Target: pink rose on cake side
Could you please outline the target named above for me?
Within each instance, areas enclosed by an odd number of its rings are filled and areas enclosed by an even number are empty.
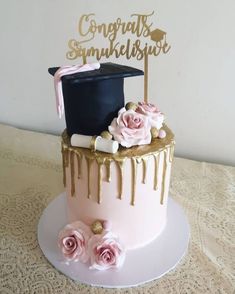
[[[164,121],[164,114],[154,105],[150,103],[140,102],[139,101],[136,111],[138,113],[140,113],[148,117],[150,121],[152,127],[156,127],[158,130],[161,129],[162,126]]]
[[[66,225],[64,229],[63,229],[59,232],[58,241],[58,245],[63,255],[67,261],[80,261],[84,263],[88,261],[89,257],[88,252],[88,241],[90,237],[92,234],[90,228],[80,221],[78,221],[71,224]]]
[[[136,145],[140,145],[149,144],[151,141],[151,125],[148,117],[142,114],[138,113],[131,109],[129,110],[122,108],[119,112],[117,118],[114,118],[109,128],[109,132],[113,135],[114,139],[119,142],[122,146],[127,147],[131,147]]]
[[[116,269],[120,268],[123,264],[125,259],[125,252],[124,248],[120,243],[119,241],[114,234],[109,231],[108,233],[107,231],[100,235],[94,235],[89,241],[89,252],[90,260],[91,264],[90,269],[105,270],[112,268],[116,268]]]

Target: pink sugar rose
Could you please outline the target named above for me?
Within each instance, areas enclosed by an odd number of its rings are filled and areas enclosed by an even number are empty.
[[[59,233],[58,240],[58,245],[63,255],[67,261],[80,261],[84,263],[89,259],[88,250],[87,251],[88,245],[88,241],[90,237],[92,234],[90,228],[80,221],[78,221],[71,224],[66,225]]]
[[[152,127],[156,127],[159,130],[161,128],[164,121],[164,114],[154,105],[150,103],[140,102],[139,101],[136,111],[138,113],[140,113],[147,116],[149,119]]]
[[[105,232],[100,235],[93,235],[89,241],[89,247],[88,247],[91,264],[90,269],[105,270],[112,268],[119,268],[122,266],[125,259],[125,251],[123,247],[119,242],[115,235],[109,231],[110,232]]]
[[[151,129],[151,125],[148,117],[142,114],[136,112],[132,110],[127,110],[123,107],[119,112],[117,118],[114,118],[109,128],[109,132],[113,135],[115,140],[119,142],[122,146],[127,147],[132,147],[130,146],[149,144],[151,141],[151,135],[150,131]]]

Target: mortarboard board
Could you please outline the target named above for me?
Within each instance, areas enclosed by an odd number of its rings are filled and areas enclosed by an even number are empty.
[[[166,34],[167,33],[159,29],[156,29],[150,33],[151,39],[152,40],[157,42],[163,40],[163,39]]]
[[[114,117],[116,117],[118,112],[124,105],[124,91],[123,93],[124,78],[129,77],[143,75],[143,71],[131,67],[110,63],[104,63],[99,66],[101,68],[90,71],[75,73],[61,77],[65,111],[65,116],[68,136],[77,133],[77,134],[90,135],[98,135],[103,131],[107,129]],[[59,68],[59,67],[48,68],[49,74],[54,75]]]

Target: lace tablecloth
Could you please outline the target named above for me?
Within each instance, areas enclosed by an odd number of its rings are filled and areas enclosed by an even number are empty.
[[[136,288],[122,289],[107,289],[92,287],[72,281],[55,269],[42,254],[37,241],[37,227],[39,219],[44,209],[53,198],[63,191],[60,146],[60,137],[25,131],[6,126],[0,124],[0,293],[122,293],[168,293],[234,293],[235,284],[234,280],[235,264],[234,230],[235,172],[235,167],[224,166],[179,158],[175,158],[173,166],[170,194],[184,209],[189,221],[191,229],[191,238],[188,252],[176,269],[172,271],[160,279]]]

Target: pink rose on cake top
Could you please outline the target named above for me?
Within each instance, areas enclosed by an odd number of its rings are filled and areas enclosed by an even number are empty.
[[[87,252],[88,241],[92,233],[89,227],[84,224],[83,222],[79,221],[66,225],[64,229],[60,231],[58,238],[58,244],[61,251],[67,262],[68,261],[80,261],[86,263],[89,258],[89,256]]]
[[[117,116],[112,120],[111,125],[108,126],[108,130],[103,130],[100,135],[101,136],[96,136],[93,146],[94,150],[97,150],[113,154],[117,152],[119,144],[127,148],[138,145],[143,145],[150,144],[153,139],[157,138],[162,139],[166,137],[166,132],[162,128],[164,120],[164,114],[154,105],[150,103],[140,102],[139,101],[138,105],[132,102],[128,102],[124,107],[120,109]],[[86,148],[90,148],[91,144],[92,137],[75,134],[71,138],[71,145],[74,146]]]
[[[150,103],[140,102],[136,105],[135,103],[130,102],[126,104],[125,108],[122,108],[118,113],[118,117],[113,119],[109,127],[109,131],[116,141],[124,147],[130,148],[130,147],[138,145],[145,145],[151,143],[152,138],[158,137],[159,130],[162,128],[164,120],[164,114],[154,105]]]
[[[156,127],[158,130],[161,129],[162,126],[164,121],[164,115],[158,108],[158,107],[151,103],[139,102],[136,111],[137,112],[147,116],[149,119],[152,127]]]
[[[117,118],[114,118],[109,128],[109,132],[113,135],[114,139],[119,142],[122,146],[127,147],[138,145],[150,144],[151,140],[151,125],[148,117],[136,112],[133,109],[127,110],[123,107],[119,112]]]

